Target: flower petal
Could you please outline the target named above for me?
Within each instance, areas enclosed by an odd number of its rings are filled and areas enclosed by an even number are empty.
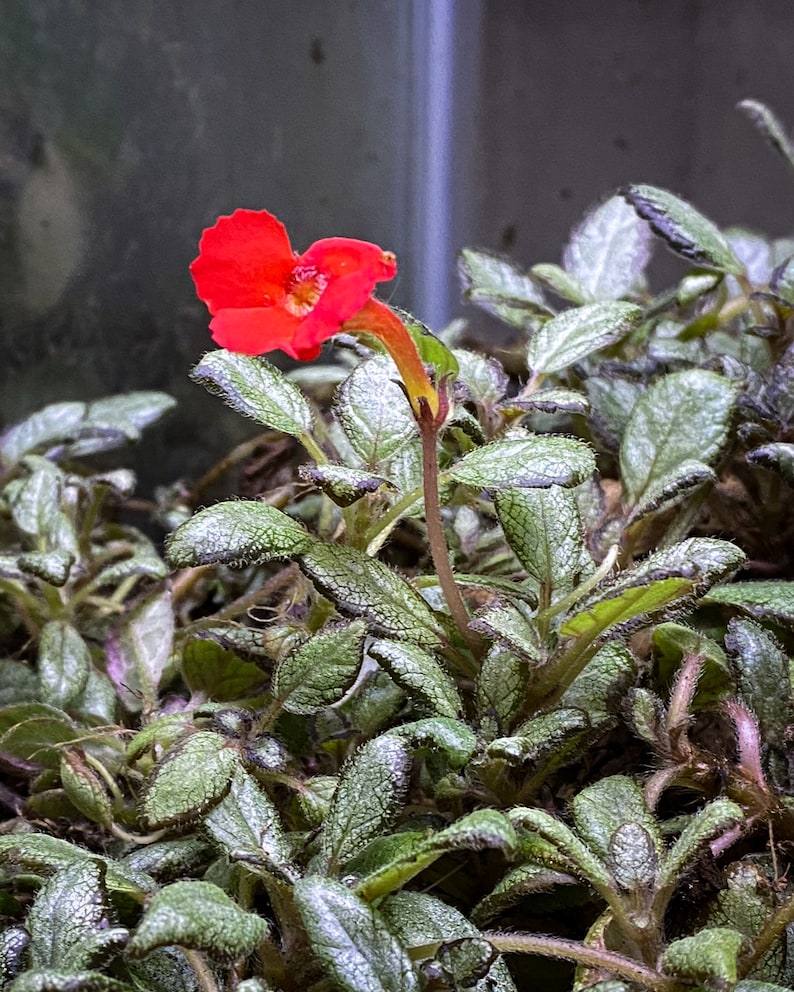
[[[213,339],[218,345],[231,351],[252,355],[257,355],[279,349],[294,358],[303,358],[294,343],[301,320],[280,307],[261,308],[226,308],[217,312],[210,324]]]
[[[328,238],[316,242],[299,257],[298,264],[314,267],[319,271],[333,277],[340,277],[348,275],[354,271],[366,276],[371,282],[370,292],[374,289],[375,283],[392,279],[397,271],[396,259],[393,253],[387,252],[375,244],[354,239],[342,238]]]
[[[214,226],[204,231],[199,244],[199,255],[189,267],[199,295],[213,315],[226,308],[253,308],[279,301],[286,291],[296,260],[285,227],[268,211],[237,209],[232,215],[220,217]]]

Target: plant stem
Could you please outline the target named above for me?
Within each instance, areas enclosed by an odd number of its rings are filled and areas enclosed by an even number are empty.
[[[469,628],[469,615],[455,580],[449,557],[442,521],[438,487],[439,480],[437,450],[438,425],[419,421],[423,456],[423,480],[425,519],[429,546],[436,574],[452,618],[466,644],[476,657],[480,657],[483,649],[482,638]]]
[[[631,982],[635,982],[654,992],[680,992],[682,987],[680,983],[619,954],[566,939],[521,933],[500,933],[486,932],[482,935],[497,951],[508,953],[523,953],[566,960],[589,967],[608,970]]]
[[[756,938],[751,952],[748,957],[740,959],[740,977],[746,977],[770,949],[782,936],[788,925],[794,921],[794,895],[782,905],[771,919],[766,924]]]
[[[220,992],[218,985],[212,972],[201,953],[195,950],[182,947],[181,949],[187,961],[194,973],[200,989],[204,992]]]

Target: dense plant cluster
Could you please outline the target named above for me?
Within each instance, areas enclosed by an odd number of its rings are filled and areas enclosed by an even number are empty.
[[[594,992],[769,992],[794,987],[794,890],[787,877],[794,833],[790,659],[794,613],[791,501],[794,478],[794,242],[716,227],[687,202],[657,187],[632,184],[595,206],[574,230],[558,264],[536,264],[529,272],[490,252],[466,248],[459,258],[465,297],[513,329],[498,357],[468,346],[458,323],[436,337],[400,314],[441,391],[443,423],[424,429],[377,338],[340,338],[335,362],[285,374],[265,359],[221,350],[204,355],[191,376],[261,429],[195,487],[164,488],[148,510],[169,535],[163,552],[141,520],[130,471],[96,467],[171,409],[169,397],[151,392],[49,406],[0,437],[0,800],[9,814],[0,831],[0,988],[9,992],[232,992],[590,989]],[[432,470],[463,623],[428,546]],[[657,294],[645,272],[659,239],[687,262],[678,284]],[[247,496],[198,506],[223,472],[245,461]],[[744,108],[793,168],[794,152],[769,110],[749,101]]]

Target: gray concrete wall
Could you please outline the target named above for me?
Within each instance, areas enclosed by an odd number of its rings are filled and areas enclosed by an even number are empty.
[[[201,470],[249,427],[187,381],[187,370],[209,345],[204,307],[195,300],[187,269],[202,227],[237,206],[266,207],[286,221],[297,247],[333,233],[373,240],[398,251],[402,271],[392,299],[435,325],[458,313],[453,251],[468,242],[506,250],[524,264],[556,260],[568,230],[590,203],[625,180],[646,181],[678,190],[721,223],[752,224],[779,236],[793,232],[794,182],[733,106],[744,96],[764,100],[794,126],[794,2],[785,0],[155,0],[0,0],[0,421],[10,422],[50,400],[96,396],[127,388],[164,388],[182,404],[139,467],[147,483]]]

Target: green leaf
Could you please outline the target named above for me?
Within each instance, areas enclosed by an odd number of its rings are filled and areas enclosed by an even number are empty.
[[[53,715],[32,716],[21,720],[8,728],[0,736],[0,752],[42,768],[58,768],[60,763],[60,745],[84,737],[85,731],[80,728],[63,713],[53,709]]]
[[[527,572],[545,586],[552,602],[555,592],[568,590],[585,569],[592,566],[584,546],[583,530],[575,495],[568,490],[555,486],[545,489],[503,489],[495,495],[494,503],[498,518],[510,546]]]
[[[524,699],[528,680],[528,666],[518,655],[495,645],[489,651],[482,662],[475,686],[477,712],[480,723],[480,731],[486,739],[503,736],[511,729]]]
[[[613,375],[588,376],[584,385],[591,408],[591,422],[596,436],[602,439],[607,448],[613,451],[618,449],[633,409],[644,389],[640,383]]]
[[[774,442],[753,449],[746,454],[746,459],[750,462],[776,472],[790,485],[794,484],[794,444],[783,442]]]
[[[737,979],[738,958],[744,939],[741,933],[731,928],[715,927],[701,929],[697,934],[674,941],[663,952],[661,963],[664,970],[669,974],[692,981],[714,983],[719,987],[732,987]]]
[[[340,700],[354,683],[362,662],[364,639],[367,632],[366,624],[361,621],[354,622],[323,630],[313,635],[283,657],[274,669],[272,692],[288,711],[297,714],[311,714]]]
[[[260,667],[250,661],[246,661],[209,638],[195,638],[183,647],[181,670],[183,679],[193,695],[220,702],[230,702],[262,692],[267,677]]]
[[[778,151],[790,168],[794,170],[794,147],[786,129],[771,110],[764,104],[757,100],[747,99],[740,102],[737,107],[744,112],[774,149]]]
[[[215,853],[214,847],[205,839],[195,834],[190,834],[183,837],[171,837],[167,840],[157,841],[135,849],[121,859],[121,864],[128,869],[145,873],[161,884],[174,880],[198,874],[211,860]]]
[[[313,417],[310,405],[303,393],[273,365],[264,359],[222,350],[207,353],[191,372],[191,378],[225,401],[232,409],[262,425],[293,436],[312,433]]]
[[[655,819],[647,807],[641,790],[634,781],[626,776],[611,776],[584,789],[573,798],[571,809],[578,834],[609,867],[621,888],[628,891],[653,885],[659,860],[663,852],[662,837]]]
[[[295,903],[302,920],[311,948],[336,986],[346,992],[419,992],[421,982],[406,949],[379,914],[339,882],[314,876],[299,880],[295,887]]]
[[[581,305],[591,301],[587,289],[577,278],[558,265],[549,263],[541,263],[533,266],[530,271],[533,278],[543,286],[562,299]]]
[[[155,391],[137,391],[99,399],[87,404],[84,419],[77,438],[70,443],[66,453],[71,457],[82,457],[110,450],[139,440],[142,430],[155,422],[176,406],[176,399],[164,393]]]
[[[734,618],[728,624],[725,645],[736,669],[739,695],[756,717],[765,745],[781,748],[792,716],[789,659],[779,643],[771,634],[753,621],[742,618]]]
[[[86,850],[63,840],[39,833],[0,835],[0,861],[9,875],[24,874],[49,875],[90,859],[94,862],[101,861],[105,867],[104,885],[112,891],[129,895],[138,900],[142,900],[144,894],[152,890],[154,884],[148,876],[111,859],[90,855]]]
[[[573,752],[579,756],[582,737],[591,727],[588,715],[580,709],[556,709],[549,713],[539,714],[524,723],[516,730],[515,735],[496,739],[488,747],[486,753],[489,758],[497,758],[516,766],[530,764],[530,768],[526,771],[522,789],[529,790],[527,779],[548,775],[553,770],[567,762]]]
[[[84,640],[75,628],[66,621],[51,621],[42,628],[39,643],[38,669],[40,698],[43,702],[65,709],[84,691],[92,665],[90,652]]]
[[[496,360],[468,350],[455,349],[453,353],[459,365],[458,382],[465,386],[472,401],[485,410],[490,410],[503,398],[507,390],[508,378],[501,364]]]
[[[591,476],[595,469],[595,459],[592,450],[581,441],[561,436],[537,435],[493,442],[471,452],[447,471],[456,481],[478,488],[490,490],[519,487],[575,486]]]
[[[298,554],[310,547],[314,540],[299,523],[274,507],[255,501],[224,501],[202,510],[177,528],[166,541],[167,557],[174,569],[214,563],[224,563],[234,566],[253,565]]]
[[[377,640],[368,649],[369,656],[379,663],[395,682],[424,710],[426,715],[455,718],[462,714],[462,702],[454,681],[434,657],[416,645],[385,640]]]
[[[483,938],[479,930],[459,911],[431,895],[422,892],[402,891],[391,896],[383,902],[382,913],[391,930],[406,946],[415,948],[430,945],[443,945],[448,942],[454,947],[482,949]],[[516,987],[502,956],[496,956],[486,974],[475,982],[465,975],[454,987],[470,989],[474,992],[516,992]],[[456,977],[448,975],[454,982]]]
[[[86,763],[84,753],[76,749],[64,749],[61,755],[60,776],[62,787],[73,806],[87,818],[109,829],[113,821],[112,803],[105,784],[94,770]]]
[[[456,356],[427,326],[405,311],[397,309],[397,313],[415,344],[423,364],[432,366],[435,372],[435,378],[437,382],[444,378],[448,378],[452,381],[457,378],[459,368]]]
[[[236,959],[250,955],[267,935],[268,927],[264,919],[252,913],[243,911],[218,886],[206,881],[189,880],[176,882],[163,888],[153,896],[139,925],[128,946],[129,953],[136,957],[143,957],[158,948],[174,945],[205,952],[215,960],[232,963]]]
[[[365,496],[376,492],[385,486],[388,490],[394,488],[388,480],[378,475],[342,465],[325,464],[303,470],[301,474],[315,485],[338,505],[344,507],[349,506]]]
[[[626,428],[620,448],[621,475],[626,503],[633,507],[645,499],[648,492],[659,481],[680,469],[681,463],[693,460],[707,464],[715,462],[724,449],[737,394],[735,385],[722,377],[698,368],[671,374],[656,382],[636,403]]]
[[[204,829],[232,861],[241,860],[250,866],[259,866],[292,883],[297,880],[298,871],[292,862],[290,846],[284,833],[276,807],[258,782],[241,767],[235,772],[229,792],[204,818]]]
[[[546,374],[563,370],[595,352],[615,344],[640,326],[644,315],[642,309],[630,303],[617,302],[591,304],[567,310],[542,325],[533,335],[528,345],[527,362],[532,372]]]
[[[414,749],[426,749],[432,752],[443,751],[452,769],[462,768],[472,757],[477,747],[477,738],[463,721],[439,717],[435,717],[400,725],[391,729],[389,735],[409,742]]]
[[[23,957],[30,940],[30,935],[22,926],[14,927],[8,926],[0,932],[0,988],[6,989],[11,980],[24,968]]]
[[[769,580],[763,581],[736,582],[710,590],[703,598],[704,603],[716,603],[737,607],[757,620],[771,620],[784,623],[787,627],[794,626],[794,582]]]
[[[690,596],[694,586],[688,579],[671,577],[647,585],[628,589],[612,598],[598,602],[566,620],[560,628],[560,635],[583,637],[590,641],[613,627],[631,622],[658,612]]]
[[[62,402],[49,405],[7,430],[0,439],[0,459],[9,466],[20,462],[25,455],[45,450],[60,441],[64,441],[74,437],[85,415],[86,405],[80,402]]]
[[[32,552],[19,556],[16,563],[22,572],[37,577],[50,584],[59,588],[65,585],[70,576],[72,567],[76,561],[76,557],[72,552],[57,549],[46,552]]]
[[[174,823],[183,823],[197,818],[219,803],[228,791],[239,762],[238,753],[223,736],[207,731],[197,731],[180,740],[169,749],[157,765],[148,783],[142,802],[142,811],[149,828],[155,829]]]
[[[611,641],[602,646],[560,698],[559,703],[561,707],[578,708],[588,713],[591,723],[600,730],[614,719],[612,714],[624,698],[629,685],[633,683],[637,668],[637,664],[629,648],[618,641]]]
[[[506,411],[519,410],[529,413],[536,412],[551,414],[561,413],[587,415],[589,408],[589,402],[584,394],[576,390],[561,388],[551,388],[543,387],[519,401],[505,400],[501,407]]]
[[[486,633],[531,663],[539,663],[542,657],[543,647],[534,621],[526,616],[518,604],[497,602],[493,605],[486,607],[479,611],[471,625],[473,629]]]
[[[115,951],[127,940],[127,929],[111,927],[108,915],[104,889],[104,864],[85,858],[58,871],[41,887],[27,918],[27,926],[31,935],[29,957],[32,968],[57,968],[66,971],[90,968]]]
[[[173,947],[156,950],[141,960],[129,960],[126,964],[126,970],[131,979],[135,992],[190,992],[202,992],[195,973],[188,963],[183,952],[177,948]]]
[[[511,261],[495,253],[479,249],[465,248],[458,255],[458,266],[464,299],[478,306],[512,326],[524,328],[533,317],[547,316],[551,313],[539,287]]]
[[[689,459],[681,462],[671,471],[650,481],[643,492],[641,500],[633,508],[627,519],[627,523],[633,523],[655,512],[667,510],[680,503],[691,498],[700,486],[717,484],[717,475],[710,467],[694,459]]]
[[[322,593],[332,600],[342,612],[367,618],[379,633],[405,639],[430,648],[437,646],[442,641],[443,632],[432,611],[422,598],[406,581],[384,564],[353,548],[316,542],[301,555],[299,562],[301,567]]]
[[[13,481],[7,488],[9,495],[9,506],[15,525],[27,535],[37,541],[40,550],[57,551],[79,557],[78,541],[72,522],[62,508],[65,479],[60,470],[44,458],[29,456],[25,464],[32,469],[31,474],[23,479]]]
[[[555,850],[556,856],[550,866],[570,873],[591,882],[595,888],[603,892],[611,885],[612,879],[607,867],[581,839],[566,825],[545,811],[528,807],[515,807],[508,812],[508,816],[515,825],[538,834],[540,838]]]
[[[8,988],[8,992],[73,992],[78,989],[82,992],[130,992],[130,986],[92,970],[68,971],[46,968],[24,971]]]
[[[616,300],[638,289],[642,283],[645,269],[650,259],[653,245],[648,228],[621,196],[613,196],[591,210],[574,230],[563,252],[563,267],[584,288],[585,296],[582,302],[593,301]]]
[[[654,233],[661,237],[674,252],[704,268],[709,268],[733,275],[744,275],[744,268],[734,253],[728,241],[715,225],[685,201],[666,190],[646,185],[629,185],[620,190],[621,195],[631,204],[640,217],[648,221]]]
[[[157,702],[160,685],[170,659],[175,625],[170,589],[156,592],[137,606],[108,637],[106,645],[108,675],[128,709],[133,712],[152,709]]]
[[[741,808],[733,801],[718,799],[708,804],[691,819],[663,860],[658,882],[657,904],[663,909],[667,899],[682,876],[692,865],[699,855],[703,845],[743,822],[744,816]]]
[[[337,390],[334,405],[335,414],[353,448],[367,469],[375,471],[400,451],[403,446],[417,435],[418,429],[406,397],[399,384],[399,374],[392,360],[386,356],[377,356],[357,366]]]
[[[382,863],[373,867],[357,885],[356,893],[368,902],[373,902],[400,888],[443,855],[451,851],[462,850],[479,851],[489,849],[501,850],[508,857],[512,855],[516,844],[516,838],[513,826],[503,813],[496,810],[482,809],[461,817],[448,827],[429,837],[413,834],[411,842]],[[364,860],[372,848],[378,845],[377,840],[372,843],[359,862]],[[402,836],[398,834],[382,840],[391,841]]]
[[[38,695],[38,679],[35,672],[26,663],[4,658],[0,668],[0,712],[16,703],[34,700]]]
[[[322,838],[322,852],[333,866],[344,864],[361,852],[369,842],[392,824],[406,795],[411,764],[410,749],[403,740],[391,735],[383,735],[367,742],[355,751],[342,768],[339,782],[328,813]]]

